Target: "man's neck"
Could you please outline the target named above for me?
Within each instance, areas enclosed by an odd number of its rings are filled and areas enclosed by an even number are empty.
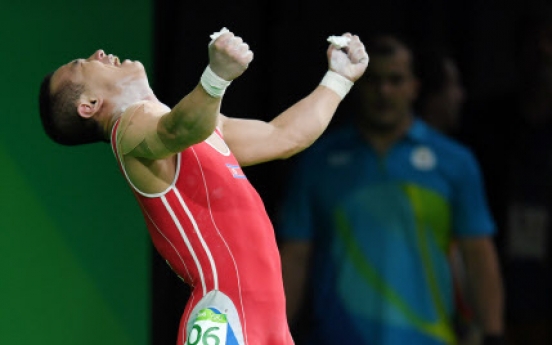
[[[110,114],[106,120],[102,122],[103,130],[106,139],[111,140],[111,136],[113,128],[116,122],[130,106],[139,102],[149,101],[154,102],[159,102],[155,95],[151,94],[153,95],[147,97],[147,98],[125,106],[114,107],[111,111],[107,112]]]
[[[378,154],[385,154],[393,144],[405,136],[413,122],[413,116],[411,115],[406,117],[395,126],[384,129],[373,126],[367,125],[359,127],[363,138],[368,141]]]

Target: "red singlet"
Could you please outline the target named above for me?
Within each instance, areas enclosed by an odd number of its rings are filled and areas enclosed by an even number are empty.
[[[182,316],[177,344],[262,345],[293,345],[286,318],[284,294],[280,259],[272,225],[259,195],[247,179],[235,158],[229,150],[221,152],[206,141],[192,146],[177,155],[177,166],[175,179],[170,187],[162,193],[146,194],[136,189],[129,180],[117,152],[116,140],[118,120],[112,132],[112,147],[118,162],[140,205],[154,246],[175,272],[193,289]]]

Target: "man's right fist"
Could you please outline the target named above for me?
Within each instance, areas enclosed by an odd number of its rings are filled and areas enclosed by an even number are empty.
[[[209,45],[209,65],[214,73],[221,78],[227,81],[231,81],[240,76],[247,68],[253,57],[253,52],[249,49],[249,45],[243,41],[240,37],[234,35],[231,31],[227,31],[223,29],[219,36],[218,33],[213,34],[214,39]]]

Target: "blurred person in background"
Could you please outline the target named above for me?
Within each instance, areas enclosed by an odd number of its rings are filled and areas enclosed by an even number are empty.
[[[474,290],[474,305],[486,345],[503,343],[503,296],[499,264],[492,239],[497,229],[489,213],[477,161],[465,147],[434,129],[415,115],[413,104],[419,93],[419,81],[414,72],[413,54],[407,45],[396,37],[383,35],[366,44],[371,61],[364,77],[358,80],[354,95],[359,105],[354,122],[333,130],[300,156],[287,191],[277,229],[280,240],[288,318],[297,333],[301,334],[297,339],[297,345],[348,343],[371,345],[449,345],[457,343],[453,322],[455,305],[453,284],[448,257],[452,241],[456,240],[465,260],[467,277]]]

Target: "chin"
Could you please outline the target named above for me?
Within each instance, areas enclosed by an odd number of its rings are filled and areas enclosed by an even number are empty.
[[[389,114],[383,114],[380,116],[372,116],[366,117],[361,121],[369,127],[382,131],[388,131],[392,130],[396,128],[401,124],[402,118]]]
[[[397,113],[388,112],[390,113],[385,112],[384,113],[374,114],[376,115],[370,118],[371,122],[377,123],[381,126],[393,126],[401,122],[402,117],[396,114]]]
[[[139,61],[134,61],[133,63],[141,70],[145,72],[145,68],[143,64]]]
[[[152,99],[153,92],[150,87],[146,76],[144,75],[133,74],[132,77],[121,80],[118,84],[117,91],[112,93],[111,98],[112,103],[116,109],[124,109],[130,105],[139,101]]]
[[[146,73],[144,65],[139,61],[136,61],[126,60],[122,63],[121,67],[126,71],[134,74],[146,75]]]
[[[399,126],[399,123],[397,122],[390,122],[376,121],[372,121],[374,122],[369,122],[369,123],[371,127],[381,131],[391,131],[395,129]]]

